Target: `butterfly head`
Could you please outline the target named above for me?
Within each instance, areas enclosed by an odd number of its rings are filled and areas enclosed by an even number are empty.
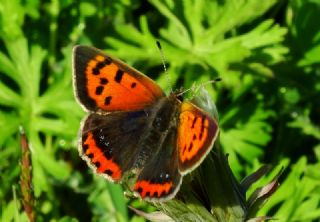
[[[183,102],[184,99],[183,96],[184,93],[182,92],[185,91],[181,88],[179,89],[177,89],[171,92],[169,97],[170,97],[174,98],[180,102]]]

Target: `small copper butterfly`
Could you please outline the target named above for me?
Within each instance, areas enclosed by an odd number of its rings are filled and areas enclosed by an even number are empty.
[[[99,50],[92,47],[79,45],[73,48],[73,75],[75,94],[79,102],[88,113],[81,126],[79,150],[80,155],[95,172],[114,182],[120,182],[130,174],[135,174],[135,180],[132,190],[144,200],[153,201],[160,201],[172,199],[179,189],[183,176],[196,168],[210,151],[218,134],[219,128],[217,122],[211,115],[190,102],[182,102],[177,92],[172,92],[168,97],[155,82],[143,74],[119,60],[115,59]]]

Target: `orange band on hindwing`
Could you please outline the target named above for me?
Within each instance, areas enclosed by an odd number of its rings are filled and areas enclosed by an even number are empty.
[[[86,134],[88,135],[83,136],[82,140],[82,144],[83,154],[86,157],[90,160],[90,164],[95,166],[96,168],[96,172],[100,174],[105,174],[112,178],[112,180],[117,181],[121,180],[122,172],[119,166],[113,160],[111,155],[108,151],[108,147],[104,147],[102,148],[97,146],[97,144],[93,136],[92,132],[90,132]]]
[[[166,196],[170,194],[172,187],[173,189],[173,184],[171,181],[162,183],[153,183],[149,181],[143,180],[141,181],[137,181],[134,187],[134,191],[138,192],[142,198],[148,197],[149,198],[161,198]]]

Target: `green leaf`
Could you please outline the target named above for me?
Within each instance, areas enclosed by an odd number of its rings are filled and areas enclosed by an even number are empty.
[[[0,147],[3,145],[6,140],[16,132],[18,128],[20,123],[19,120],[15,114],[11,113],[6,113],[0,112],[0,135],[1,133],[0,142]]]

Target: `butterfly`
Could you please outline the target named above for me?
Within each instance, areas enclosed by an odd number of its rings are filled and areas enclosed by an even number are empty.
[[[182,181],[182,177],[197,167],[203,160],[211,149],[217,137],[219,131],[218,122],[209,114],[189,101],[182,101],[177,92],[172,92],[167,97],[162,89],[151,79],[137,70],[93,47],[78,45],[73,48],[73,80],[75,95],[79,103],[88,113],[81,125],[79,144],[79,154],[95,172],[113,182],[122,182],[128,175],[135,174],[135,180],[131,190],[143,199],[149,201],[165,201],[173,198],[178,191]]]

